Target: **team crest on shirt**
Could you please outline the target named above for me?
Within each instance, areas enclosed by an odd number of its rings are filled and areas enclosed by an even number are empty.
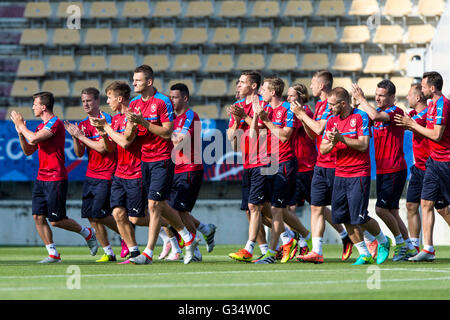
[[[156,104],[152,104],[150,108],[150,109],[152,113],[156,112],[157,108]]]
[[[276,122],[282,121],[281,120],[283,114],[281,110],[277,112],[276,117]]]
[[[356,119],[352,118],[354,119],[351,119],[350,124],[351,127],[355,127],[356,125]]]

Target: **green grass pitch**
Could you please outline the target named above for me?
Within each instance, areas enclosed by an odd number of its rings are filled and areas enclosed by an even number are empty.
[[[114,300],[118,299],[133,300],[149,299],[154,300],[249,300],[268,300],[341,299],[345,300],[362,299],[421,299],[446,300],[450,298],[450,247],[446,246],[436,247],[437,259],[433,263],[392,262],[391,257],[384,265],[352,266],[358,254],[355,248],[351,257],[347,262],[340,261],[341,245],[325,245],[324,250],[325,263],[318,265],[301,263],[294,261],[284,264],[258,265],[237,262],[230,259],[226,254],[238,250],[239,246],[219,245],[209,255],[202,245],[203,262],[186,265],[179,262],[161,262],[156,259],[162,249],[158,246],[155,251],[155,262],[151,265],[119,265],[115,263],[95,263],[102,253],[101,247],[96,257],[89,256],[88,247],[58,247],[63,263],[47,265],[40,265],[36,263],[47,255],[45,247],[0,247],[0,299],[21,300],[39,299],[84,300]],[[119,253],[120,249],[115,246],[115,252]]]

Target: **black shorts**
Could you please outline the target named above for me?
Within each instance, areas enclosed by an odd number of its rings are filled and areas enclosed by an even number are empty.
[[[436,161],[429,157],[426,163],[426,169],[423,181],[423,186],[421,195],[421,199],[434,201],[438,202],[443,199],[446,204],[450,203],[450,162],[444,162]],[[446,207],[441,204],[441,208]]]
[[[248,199],[247,204],[259,205],[270,201],[270,176],[263,174],[263,170],[264,170],[266,166],[257,167],[248,169],[248,173],[246,177],[247,178],[246,182],[248,190]]]
[[[376,176],[376,185],[377,199],[376,206],[380,208],[389,209],[399,209],[399,201],[402,195],[403,191],[406,181],[407,173],[406,169],[394,173],[378,174]]]
[[[314,171],[311,187],[311,205],[318,206],[327,206],[331,204],[332,194],[335,175],[335,168],[327,168],[315,166]]]
[[[171,159],[152,162],[141,162],[142,175],[146,196],[149,200],[162,201],[169,199],[174,172],[174,164]]]
[[[32,197],[32,215],[45,215],[49,221],[54,222],[59,221],[66,218],[66,202],[68,187],[68,180],[54,181],[46,181],[36,180],[33,188]]]
[[[83,186],[82,202],[81,215],[82,218],[95,218],[99,219],[104,218],[111,215],[110,199],[111,187],[111,181],[109,180],[86,177]]]
[[[113,175],[111,187],[110,206],[113,210],[116,207],[122,207],[127,210],[128,216],[135,217],[141,217],[145,216],[145,210],[147,205],[142,178],[130,179],[125,179],[114,176]]]
[[[286,208],[295,192],[296,177],[296,173],[298,169],[297,164],[297,160],[298,159],[294,158],[287,161],[285,161],[279,164],[278,172],[273,176],[272,194],[271,203],[272,206],[278,208]]]
[[[198,171],[185,172],[174,174],[174,177],[172,185],[172,189],[168,203],[172,208],[181,212],[191,212],[195,204],[198,197],[203,180],[203,169]]]
[[[295,205],[299,206],[303,206],[305,199],[309,203],[311,203],[311,188],[312,180],[314,172],[313,170],[305,172],[296,172],[296,181],[295,192],[292,196],[290,201],[288,203],[289,206]]]

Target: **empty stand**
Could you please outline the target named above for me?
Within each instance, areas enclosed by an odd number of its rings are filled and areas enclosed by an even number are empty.
[[[350,15],[361,16],[370,16],[375,14],[379,12],[379,8],[378,1],[376,0],[353,0],[351,4],[351,6],[348,12]]]
[[[287,3],[284,12],[284,16],[291,17],[304,17],[312,15],[314,10],[313,8],[312,1],[287,1]]]
[[[402,27],[399,25],[381,25],[377,27],[376,32],[373,39],[373,42],[381,44],[398,44],[403,42],[403,35],[404,31]]]
[[[73,85],[73,88],[71,94],[72,97],[80,97],[81,95],[81,91],[86,88],[90,87],[94,87],[95,88],[100,89],[100,84],[98,80],[76,80]]]
[[[349,77],[334,77],[333,80],[333,87],[342,87],[348,91],[351,92],[352,86],[352,79]]]
[[[128,1],[124,3],[123,11],[122,12],[122,16],[126,18],[141,18],[148,17],[150,14],[150,10],[147,2],[143,1]]]
[[[53,44],[56,45],[78,45],[80,42],[80,35],[79,30],[75,29],[60,28],[56,28],[55,30],[54,28],[53,39]]]
[[[188,72],[195,71],[201,68],[201,64],[200,57],[198,54],[181,54],[175,56],[172,71],[179,72]]]
[[[88,116],[87,115],[84,110],[83,107],[79,106],[71,106],[65,108],[65,120],[82,120],[86,118]]]
[[[167,55],[163,54],[159,55],[148,55],[144,56],[143,60],[143,64],[150,65],[155,72],[168,70],[170,66],[169,60]]]
[[[57,12],[56,14],[58,18],[65,17],[67,17],[74,13],[75,11],[71,8],[72,6],[77,7],[80,11],[81,16],[84,16],[85,12],[84,11],[84,7],[82,2],[76,2],[60,1],[58,5]]]
[[[407,36],[407,43],[412,44],[425,44],[430,42],[433,38],[435,31],[434,27],[430,24],[427,24],[423,25],[412,25],[408,27]]]
[[[310,36],[308,42],[317,44],[324,43],[331,43],[336,42],[337,38],[337,32],[335,27],[325,27],[319,26],[321,27],[312,27]]]
[[[259,70],[264,68],[265,66],[265,58],[263,54],[243,54],[239,55],[236,67],[239,70],[254,69]]]
[[[278,1],[255,1],[250,16],[260,18],[276,17],[279,15],[280,11]]]
[[[106,28],[88,28],[85,35],[84,44],[87,45],[94,45],[92,46],[101,45],[110,45],[112,42],[112,34],[110,29]]]
[[[393,82],[396,87],[396,96],[402,98],[406,97],[410,89],[413,82],[413,78],[405,77],[391,77],[391,81]]]
[[[207,59],[204,71],[209,72],[214,72],[219,73],[230,72],[233,68],[234,67],[232,55],[228,54],[212,54],[207,56]]]
[[[82,56],[80,60],[79,71],[84,72],[103,72],[107,70],[107,63],[105,57],[103,56],[97,55],[99,56]]]
[[[22,77],[39,77],[44,75],[45,73],[44,61],[39,59],[22,59],[19,64],[17,72],[17,76]]]
[[[116,6],[116,2],[114,1],[97,1],[91,3],[90,16],[92,18],[113,18],[117,17],[118,12]]]
[[[320,53],[316,54],[310,53],[312,54],[304,54],[303,57],[302,62],[300,66],[300,69],[306,71],[316,71],[322,69],[327,69],[329,66],[329,59],[328,55],[324,53]]]
[[[152,16],[157,17],[165,18],[166,17],[176,17],[181,15],[181,7],[179,2],[177,1],[156,1],[154,12]]]
[[[358,79],[357,84],[363,91],[365,96],[370,98],[375,96],[375,91],[379,82],[383,80],[383,78],[379,77],[362,77]]]
[[[412,10],[412,5],[411,0],[386,0],[385,6],[384,9],[384,14],[389,16],[396,17],[401,17],[406,16],[410,14]]]
[[[345,4],[343,0],[320,0],[319,5],[317,10],[316,15],[321,16],[329,17],[338,16],[344,16],[346,13]]]
[[[49,2],[28,2],[26,5],[24,13],[24,17],[27,18],[49,18],[52,14],[52,10]]]
[[[69,85],[67,81],[68,80],[47,80],[42,83],[42,87],[41,90],[43,91],[47,91],[52,92],[54,96],[58,98],[61,97],[65,97],[69,96],[70,92]]]
[[[212,105],[199,105],[192,107],[192,110],[198,114],[200,118],[200,119],[209,118],[218,118],[219,115],[218,114],[217,106],[214,104],[210,104]]]
[[[133,55],[112,55],[110,56],[109,65],[109,71],[125,72],[129,72],[135,68],[137,67],[135,59]]]
[[[148,38],[146,42],[148,44],[162,45],[169,44],[173,44],[175,41],[175,32],[173,28],[152,28],[149,33]]]
[[[361,71],[363,65],[361,55],[358,53],[338,53],[336,56],[335,62],[333,66],[333,69],[339,71],[345,71],[352,72]]]
[[[238,28],[233,27],[227,28],[223,27],[219,27],[214,30],[214,34],[212,40],[211,38],[211,43],[216,44],[237,44],[240,40],[240,33]]]
[[[177,83],[183,83],[188,87],[190,95],[196,94],[195,93],[196,88],[193,79],[188,78],[184,78],[182,79],[172,79],[168,82],[167,87],[167,92],[169,92],[171,86]]]
[[[118,30],[117,39],[117,43],[120,44],[133,45],[140,44],[144,42],[144,36],[142,30],[142,28],[121,28]]]
[[[36,120],[36,118],[32,109],[32,108],[31,104],[29,107],[20,107],[16,106],[12,107],[8,107],[6,114],[6,119],[8,119],[9,121],[10,115],[13,110],[19,113],[23,116],[24,120]]]
[[[394,57],[390,55],[373,55],[368,57],[364,70],[364,73],[385,74],[387,74],[393,72],[395,68],[395,64]]]
[[[298,67],[297,56],[294,54],[273,54],[271,57],[268,67],[270,70],[281,71],[294,70]]]
[[[278,35],[275,41],[278,43],[287,44],[301,44],[305,39],[305,35],[304,28],[300,27],[291,27],[284,26],[280,27]]]
[[[16,79],[13,84],[11,92],[11,96],[14,97],[26,97],[30,98],[35,93],[39,92],[39,85],[37,80],[28,80]]]
[[[244,1],[220,1],[219,5],[220,7],[217,16],[227,18],[233,18],[242,17],[246,15],[247,11],[246,6],[246,2]]]
[[[180,38],[178,42],[179,44],[192,45],[197,45],[202,44],[207,42],[208,37],[206,28],[186,27],[187,28],[183,28],[181,34]]]
[[[221,79],[203,79],[200,84],[199,89],[197,93],[197,95],[201,96],[210,97],[217,97],[225,95],[227,92],[227,86],[225,80]]]
[[[213,13],[213,6],[212,1],[190,1],[187,6],[187,8],[184,14],[184,17],[192,18],[205,17],[211,16]]]
[[[244,44],[259,44],[270,43],[272,40],[272,32],[270,28],[266,27],[250,27],[246,29],[245,35],[243,41]]]
[[[342,35],[340,41],[342,43],[346,43],[350,44],[357,43],[365,43],[369,41],[370,41],[370,32],[367,26],[365,25],[356,25],[354,26],[344,26],[342,31]]]
[[[418,4],[417,13],[422,16],[429,17],[433,17],[442,15],[444,11],[446,5],[444,0],[420,0]]]
[[[50,72],[71,72],[75,71],[76,67],[75,66],[75,61],[73,57],[74,56],[59,56],[53,55],[49,57],[49,58],[47,66],[47,71]]]
[[[23,45],[43,45],[47,44],[48,38],[46,29],[42,28],[38,28],[34,29],[24,29],[20,40],[20,44]]]

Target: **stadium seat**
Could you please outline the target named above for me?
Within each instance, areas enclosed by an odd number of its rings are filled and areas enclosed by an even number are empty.
[[[187,27],[182,29],[181,37],[180,38],[178,42],[180,44],[191,45],[204,44],[207,42],[208,38],[207,32],[206,28],[199,28]]]
[[[70,93],[69,85],[68,84],[67,80],[47,80],[43,82],[41,90],[43,91],[47,91],[52,92],[55,97],[68,97]]]
[[[220,17],[231,18],[243,17],[245,16],[247,11],[246,6],[246,2],[244,1],[220,1],[220,8],[218,14],[216,15]]]
[[[82,2],[76,2],[60,1],[58,5],[57,12],[56,16],[59,18],[71,16],[72,12],[68,13],[67,11],[70,6],[78,6],[76,7],[80,8],[80,12],[81,16],[84,16],[84,7]]]
[[[110,45],[112,42],[112,34],[110,29],[106,28],[88,28],[85,35],[84,44],[87,45]]]
[[[412,55],[405,52],[402,52],[398,57],[397,66],[400,71],[407,71],[408,64],[409,62],[412,57]]]
[[[393,82],[396,87],[396,96],[402,98],[406,97],[410,89],[411,85],[413,82],[413,78],[405,77],[392,77],[390,80]]]
[[[313,6],[311,1],[288,1],[285,8],[284,13],[283,15],[289,17],[304,17],[312,15],[314,10]]]
[[[117,10],[115,1],[96,1],[91,3],[90,16],[92,18],[113,18],[117,17]]]
[[[211,43],[216,44],[236,44],[240,42],[240,32],[238,28],[230,27],[219,27],[215,29],[213,37],[211,41]]]
[[[155,72],[169,70],[170,65],[169,60],[167,55],[163,54],[161,55],[148,55],[144,56],[143,60],[143,64],[150,65]]]
[[[318,16],[332,17],[333,16],[344,16],[346,13],[345,4],[343,0],[320,0],[318,8],[316,14]]]
[[[78,45],[80,42],[80,37],[79,30],[75,29],[60,28],[56,28],[55,30],[54,28],[53,39],[53,44],[56,45]]]
[[[317,27],[317,26],[311,28],[311,33],[308,42],[310,43],[314,43],[318,44],[323,43],[332,43],[336,42],[337,38],[337,32],[335,27],[322,27],[324,26]]]
[[[183,83],[188,87],[190,95],[191,95],[195,94],[195,90],[196,90],[195,84],[193,80],[189,78],[184,78],[182,79],[173,79],[168,82],[167,87],[167,94],[170,90],[170,87],[175,84],[178,83]]]
[[[6,114],[6,119],[8,120],[10,119],[10,115],[13,110],[20,113],[23,116],[24,120],[34,120],[38,119],[34,116],[34,113],[32,109],[32,105],[30,103],[30,106],[24,107],[14,106],[8,107]]]
[[[44,61],[39,59],[21,59],[17,71],[17,76],[22,77],[39,77],[45,75],[45,72]]]
[[[329,59],[328,54],[324,53],[307,53],[309,54],[304,54],[303,57],[302,62],[300,66],[300,70],[309,71],[315,71],[323,69],[327,69],[329,66]]]
[[[133,55],[112,55],[110,56],[109,65],[109,71],[125,72],[129,72],[135,68],[137,67],[135,59]]]
[[[219,117],[217,106],[214,104],[210,105],[199,105],[192,107],[192,110],[198,114],[201,120],[202,119],[214,119]]]
[[[144,36],[141,28],[121,28],[118,30],[117,39],[117,43],[120,44],[126,44],[131,45],[136,44],[140,44],[144,42]]]
[[[20,43],[22,45],[43,45],[47,44],[48,39],[46,29],[40,28],[38,29],[24,29],[21,36]]]
[[[184,17],[190,18],[199,17],[208,17],[213,15],[213,6],[212,1],[189,1],[187,8],[184,14]]]
[[[172,44],[175,42],[175,33],[173,28],[151,28],[146,43],[149,44],[161,45]]]
[[[149,17],[150,14],[150,10],[147,2],[145,1],[128,1],[124,3],[122,14],[123,18],[142,18]]]
[[[408,27],[407,35],[407,39],[406,42],[410,44],[425,44],[430,42],[433,38],[435,31],[434,27],[430,24],[426,24],[424,25],[412,25]]]
[[[81,72],[102,72],[106,71],[107,67],[105,56],[99,55],[95,56],[91,56],[87,55],[88,56],[81,56],[79,68],[80,73]]]
[[[201,64],[200,57],[198,54],[178,54],[180,55],[175,55],[174,60],[173,66],[171,71],[178,72],[188,72],[195,71],[201,68]]]
[[[200,84],[199,89],[197,93],[198,96],[215,97],[225,96],[227,92],[227,86],[225,80],[221,79],[203,79]]]
[[[237,79],[234,79],[230,81],[228,87],[228,91],[227,95],[233,97],[233,99],[235,98],[236,90],[236,85],[237,87],[236,83]]]
[[[417,8],[417,13],[421,16],[430,17],[441,16],[443,13],[446,5],[444,0],[419,0],[419,2]]]
[[[259,44],[270,43],[272,40],[272,31],[270,28],[266,27],[250,27],[246,29],[245,35],[243,41],[244,44]]]
[[[253,7],[252,11],[250,12],[250,16],[252,17],[261,18],[276,17],[279,15],[280,11],[278,3],[278,1],[255,1]]]
[[[179,2],[177,1],[156,1],[155,10],[153,14],[154,17],[162,17],[160,18],[169,17],[176,17],[181,15],[181,7]]]
[[[80,97],[81,95],[81,91],[84,89],[89,87],[100,88],[100,84],[98,80],[76,80],[73,85],[73,88],[71,94],[72,97]]]
[[[354,26],[344,26],[343,28],[342,35],[340,41],[342,43],[365,43],[369,41],[370,41],[370,33],[368,27],[365,25],[358,25]]]
[[[401,17],[406,16],[410,14],[412,10],[412,5],[411,0],[386,0],[386,1],[383,13],[386,15],[394,17]]]
[[[350,8],[348,12],[349,15],[362,16],[370,16],[375,14],[380,11],[379,10],[378,1],[376,0],[353,0]]]
[[[403,42],[403,28],[399,25],[381,25],[377,27],[373,40],[374,43],[385,44],[398,44]]]
[[[37,80],[29,80],[15,79],[13,83],[13,84],[10,96],[14,97],[26,97],[30,98],[35,93],[39,92],[39,85]]]
[[[26,18],[50,18],[52,14],[52,11],[51,6],[49,2],[28,2],[25,7],[24,16]]]
[[[291,44],[300,44],[305,40],[305,36],[304,29],[301,27],[291,27],[284,26],[280,27],[278,35],[275,41],[276,43]]]
[[[237,70],[259,70],[264,69],[265,65],[265,59],[263,54],[240,54],[238,58],[237,64],[236,67]]]
[[[164,83],[162,79],[160,78],[154,78],[153,81],[153,87],[157,89],[159,91],[163,92],[164,90]]]
[[[363,71],[364,73],[385,74],[393,72],[395,69],[395,64],[394,57],[390,55],[372,55],[368,57],[365,67]]]
[[[106,96],[105,90],[107,86],[111,84],[114,81],[123,81],[127,83],[131,88],[132,81],[129,80],[131,79],[119,78],[113,78],[115,79],[108,78],[103,81],[102,89],[101,87],[100,93],[102,96]],[[111,112],[111,110],[107,111],[110,112]]]
[[[84,110],[82,106],[71,106],[65,108],[65,115],[64,119],[67,120],[82,120],[87,117],[87,115]]]
[[[61,56],[53,55],[49,57],[49,58],[47,66],[47,71],[50,72],[71,72],[75,71],[75,61],[73,57],[74,56]]]
[[[349,77],[333,77],[333,87],[342,87],[348,91],[351,92],[352,86],[352,79]]]
[[[333,69],[337,71],[343,71],[352,72],[361,71],[363,65],[361,55],[358,53],[337,53],[336,56],[335,62],[333,66]]]
[[[363,91],[365,96],[370,98],[375,96],[375,91],[378,83],[384,79],[380,77],[362,77],[358,79],[357,84]]]
[[[269,61],[268,69],[276,71],[281,71],[294,70],[296,69],[298,65],[297,58],[296,54],[284,53],[277,54],[279,53],[271,55],[270,62]]]
[[[229,72],[233,69],[234,64],[233,62],[233,58],[231,54],[211,54],[207,56],[207,59],[206,64],[204,70],[206,72],[214,72],[218,73]]]

